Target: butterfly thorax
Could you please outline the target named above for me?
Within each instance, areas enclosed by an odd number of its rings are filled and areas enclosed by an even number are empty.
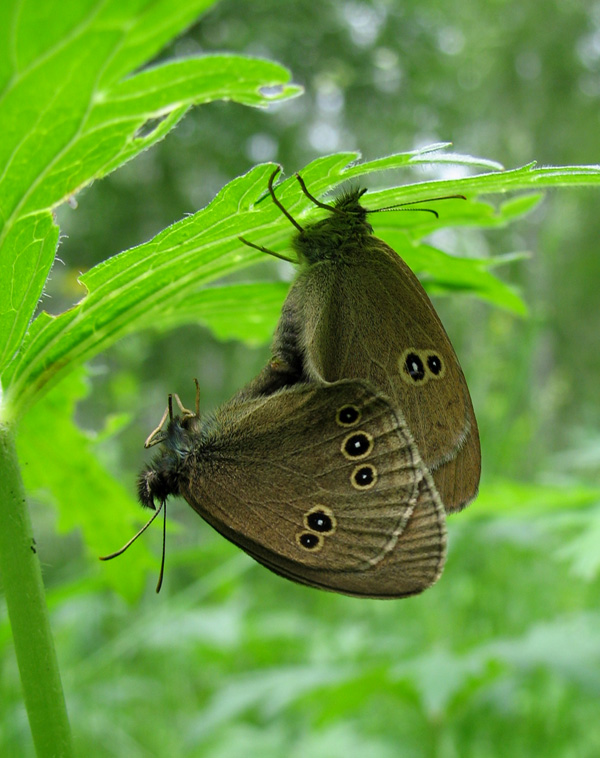
[[[350,262],[357,256],[364,255],[365,244],[374,231],[367,220],[367,210],[360,205],[359,198],[363,194],[363,190],[352,190],[339,197],[336,201],[327,218],[308,226],[295,237],[292,244],[300,262],[311,265],[322,261],[331,260]]]

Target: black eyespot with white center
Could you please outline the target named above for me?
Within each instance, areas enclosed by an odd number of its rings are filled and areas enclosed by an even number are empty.
[[[322,545],[322,537],[316,534],[309,532],[302,532],[298,537],[298,542],[301,546],[307,550],[313,551],[320,548]]]
[[[331,534],[336,530],[337,522],[334,513],[330,508],[322,504],[317,504],[304,514],[303,520],[305,529],[311,531],[321,534]]]
[[[411,352],[406,355],[404,365],[404,370],[414,382],[419,382],[423,380],[425,376],[425,370],[423,362],[417,353]]]
[[[377,471],[375,467],[369,464],[365,464],[356,467],[352,473],[351,478],[352,486],[359,490],[365,490],[370,489],[377,483]]]
[[[373,439],[371,435],[363,431],[360,431],[349,435],[345,438],[342,444],[342,452],[347,459],[358,459],[366,457],[371,451],[373,447]]]
[[[332,520],[328,514],[321,510],[316,510],[308,514],[306,521],[307,526],[313,531],[327,533],[333,530],[333,524]]]
[[[441,359],[437,354],[432,353],[427,356],[427,366],[430,372],[436,377],[441,373],[443,369],[443,365]]]
[[[428,380],[440,380],[445,376],[446,370],[446,364],[437,350],[429,348],[419,348],[411,346],[402,353],[398,361],[398,366],[402,379],[407,383],[414,387],[421,387],[427,384]]]
[[[336,420],[339,425],[346,427],[353,426],[358,423],[361,417],[361,412],[355,405],[346,405],[339,409],[336,416]]]

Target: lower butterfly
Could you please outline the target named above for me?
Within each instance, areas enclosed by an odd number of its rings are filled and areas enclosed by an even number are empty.
[[[176,396],[182,414],[173,416],[171,400],[158,428],[148,438],[146,446],[161,445],[161,449],[140,475],[137,488],[142,505],[153,509],[164,504],[170,495],[180,495],[211,526],[273,572],[299,583],[354,596],[396,598],[417,594],[432,585],[442,572],[446,551],[445,510],[402,415],[364,380],[344,380],[329,384],[298,384],[261,397],[245,397],[242,392],[206,419],[184,408]]]

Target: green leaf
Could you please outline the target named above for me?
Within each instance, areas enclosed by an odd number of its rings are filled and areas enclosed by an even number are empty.
[[[460,199],[450,198],[437,194],[423,201],[416,201],[422,205],[404,207],[379,213],[373,212],[370,218],[381,237],[385,234],[384,230],[390,228],[403,228],[409,231],[413,239],[418,240],[442,227],[501,228],[528,214],[537,207],[543,198],[542,193],[529,193],[505,201],[496,206],[489,202],[472,199],[467,202]],[[423,212],[436,210],[437,216],[430,212]]]
[[[346,173],[348,180],[377,170],[387,170],[408,166],[446,164],[457,166],[483,168],[494,170],[503,170],[502,164],[491,160],[457,153],[445,152],[445,148],[450,147],[450,142],[432,144],[416,150],[391,155],[383,158],[377,159],[349,168]]]
[[[12,226],[5,237],[0,258],[0,282],[2,282],[2,296],[0,300],[0,366],[7,364],[19,347],[26,331],[54,260],[59,231],[50,214],[42,212],[20,220]]]
[[[26,6],[26,13],[18,15],[15,4],[10,45],[2,49],[5,59],[2,66],[13,71],[0,103],[0,126],[3,136],[0,146],[0,165],[4,167],[0,181],[1,210],[6,224],[14,217],[54,206],[94,179],[107,173],[108,167],[118,165],[151,145],[164,135],[164,130],[156,130],[144,138],[137,133],[148,120],[174,113],[178,119],[190,105],[226,98],[257,106],[300,93],[299,87],[287,86],[289,71],[270,61],[231,55],[207,56],[163,63],[124,79],[137,66],[156,53],[161,45],[194,21],[200,11],[213,3],[206,0],[186,2],[184,10],[163,2],[119,2],[112,0],[96,7],[91,3],[86,16],[77,3],[44,3],[48,18],[43,45],[33,44],[30,25],[43,23],[34,3]],[[24,57],[18,68],[8,54],[14,48]],[[266,87],[282,88],[272,97],[261,90]]]
[[[487,259],[460,257],[448,254],[430,245],[410,243],[405,233],[396,230],[380,235],[405,261],[416,274],[421,277],[425,289],[431,294],[439,295],[459,292],[475,295],[495,305],[506,309],[522,317],[527,314],[527,308],[520,296],[512,288],[490,273],[487,269],[499,265],[498,259]],[[505,262],[514,260],[512,255]]]
[[[206,287],[182,299],[174,300],[166,306],[159,319],[153,324],[154,328],[163,331],[185,323],[200,323],[208,327],[220,340],[238,340],[250,345],[259,345],[270,342],[286,296],[289,288],[288,283],[278,282],[259,282],[247,284],[235,284],[223,286]]]
[[[3,286],[0,308],[0,366],[4,366],[17,352],[35,310],[54,257],[58,232],[48,211],[97,178],[102,177],[164,137],[192,105],[223,99],[259,107],[298,94],[301,88],[288,85],[289,71],[270,61],[231,55],[206,56],[162,63],[135,74],[130,73],[197,18],[198,14],[213,3],[208,0],[192,0],[184,5],[134,0],[76,3],[53,1],[42,4],[3,3],[0,19],[6,44],[0,46],[0,80],[4,82],[0,106],[0,270]]]
[[[93,268],[79,279],[90,292],[78,305],[57,317],[42,312],[31,325],[22,349],[5,374],[4,381],[8,392],[17,391],[17,385],[27,392],[28,398],[22,397],[17,404],[26,407],[39,389],[53,386],[65,371],[113,343],[125,334],[139,328],[151,326],[173,299],[182,299],[202,285],[263,256],[240,243],[237,237],[248,226],[243,222],[251,201],[265,186],[271,166],[261,166],[229,184],[206,209],[173,225],[145,244],[114,257]],[[269,204],[262,210],[272,217],[279,216],[277,209]],[[19,378],[10,390],[12,377]]]

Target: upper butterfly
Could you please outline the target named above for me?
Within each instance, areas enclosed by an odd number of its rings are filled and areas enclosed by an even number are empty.
[[[271,361],[245,391],[246,396],[265,394],[300,381],[334,382],[341,379],[365,379],[390,399],[394,407],[404,415],[425,465],[429,468],[447,512],[463,509],[477,495],[481,464],[479,434],[467,384],[454,349],[431,302],[416,276],[393,249],[374,235],[366,216],[370,212],[358,202],[366,190],[352,190],[340,196],[332,206],[321,202],[310,194],[300,176],[296,175],[307,198],[330,214],[324,220],[302,227],[279,202],[272,187],[278,168],[269,179],[269,191],[274,202],[298,230],[292,243],[301,268],[286,298],[274,338]],[[273,255],[270,250],[242,239],[244,243]]]

